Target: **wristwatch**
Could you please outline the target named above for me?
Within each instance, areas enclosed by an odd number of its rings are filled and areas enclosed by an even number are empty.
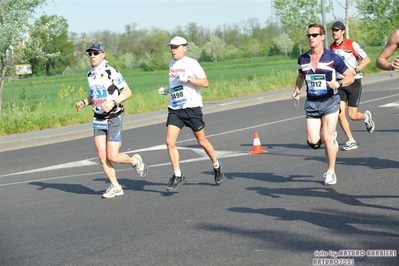
[[[190,77],[188,77],[187,80],[187,82],[190,82]]]
[[[342,87],[342,80],[337,80],[337,81],[339,84],[339,88]]]
[[[355,68],[355,70],[356,74],[362,73],[361,72],[359,69]]]
[[[117,100],[113,100],[114,106],[117,106],[118,105],[116,101]]]

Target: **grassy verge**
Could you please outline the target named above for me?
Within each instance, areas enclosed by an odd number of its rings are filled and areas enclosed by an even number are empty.
[[[3,112],[0,118],[0,135],[9,135],[90,122],[92,118],[92,112],[90,108],[84,109],[81,113],[77,113],[74,106],[75,102],[87,96],[88,92],[85,72],[80,75],[68,75],[48,77],[32,77],[6,83],[3,94]],[[208,89],[201,89],[204,102],[237,97],[264,92],[281,88],[294,87],[297,71],[297,60],[284,57],[265,57],[261,58],[252,58],[213,63],[202,63],[211,85]],[[145,72],[135,69],[121,69],[122,73],[133,93],[132,97],[124,103],[126,116],[167,109],[168,97],[159,96],[157,91],[160,86],[167,86],[167,70],[155,72]],[[379,71],[374,65],[375,59],[381,49],[380,47],[371,47],[366,51],[373,62],[366,68],[365,75]]]

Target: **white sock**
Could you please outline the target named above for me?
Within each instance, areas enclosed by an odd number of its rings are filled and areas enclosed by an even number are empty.
[[[119,187],[119,183],[116,183],[111,185],[113,185],[113,187]]]
[[[175,172],[174,170],[174,174],[176,177],[180,177],[181,175],[181,170],[176,170]]]
[[[217,163],[213,164],[213,167],[216,169],[220,167],[218,160]]]

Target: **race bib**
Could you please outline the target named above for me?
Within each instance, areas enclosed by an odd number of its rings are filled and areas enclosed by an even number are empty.
[[[93,128],[96,129],[104,130],[108,130],[108,119],[102,119],[95,117],[93,119]]]
[[[172,101],[172,107],[176,108],[178,107],[182,107],[187,101],[187,100],[184,94],[184,89],[182,85],[181,85],[174,87],[170,88],[170,93]]]
[[[308,90],[308,94],[312,96],[319,96],[327,94],[327,87],[326,78],[325,74],[310,74],[306,75],[305,79],[307,83]]]

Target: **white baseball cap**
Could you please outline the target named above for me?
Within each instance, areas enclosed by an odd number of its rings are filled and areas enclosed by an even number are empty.
[[[182,37],[178,36],[175,37],[171,40],[167,46],[174,46],[187,45],[187,40]]]

